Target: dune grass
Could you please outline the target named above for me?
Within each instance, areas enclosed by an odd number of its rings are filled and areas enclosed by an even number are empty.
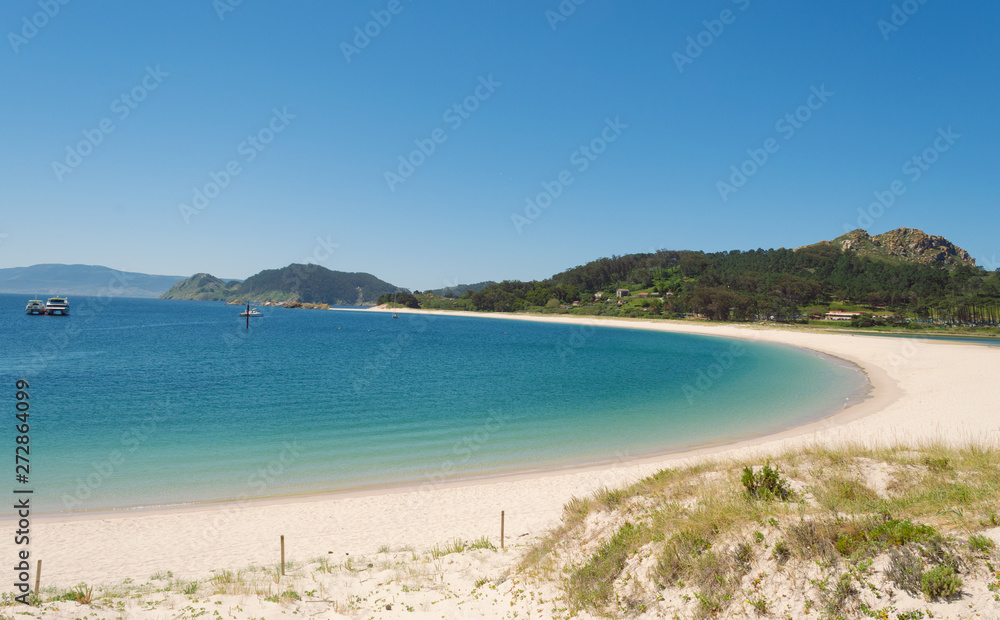
[[[997,525],[1000,502],[1000,454],[994,445],[971,443],[958,449],[935,443],[915,447],[815,446],[787,452],[759,462],[705,462],[687,468],[664,470],[627,487],[600,490],[589,498],[574,498],[564,509],[563,523],[524,555],[519,570],[560,579],[572,610],[624,617],[649,609],[691,617],[712,617],[738,605],[764,615],[771,606],[752,573],[761,566],[784,572],[792,565],[811,575],[809,605],[815,605],[821,617],[838,618],[849,612],[864,614],[865,601],[887,583],[930,600],[948,600],[962,591],[962,575],[987,570],[996,560],[993,541],[978,532]],[[886,562],[880,587],[873,566],[878,558]]]

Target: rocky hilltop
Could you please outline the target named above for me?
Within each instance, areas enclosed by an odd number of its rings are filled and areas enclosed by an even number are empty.
[[[940,236],[930,235],[918,229],[904,227],[873,236],[863,229],[857,229],[828,242],[844,251],[852,251],[866,257],[896,261],[913,262],[926,265],[942,265],[949,269],[961,265],[975,266],[975,259],[965,250],[955,245],[945,238]]]

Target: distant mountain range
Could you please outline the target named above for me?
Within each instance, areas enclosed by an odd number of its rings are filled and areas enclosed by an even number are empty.
[[[940,265],[950,269],[962,264],[975,267],[975,259],[965,250],[955,245],[945,238],[940,236],[930,235],[918,229],[904,227],[876,235],[871,235],[863,229],[857,229],[838,237],[831,241],[825,241],[805,247],[813,247],[819,245],[831,245],[845,252],[849,251],[864,257],[898,263],[908,262],[929,265]]]
[[[33,295],[106,295],[126,297],[157,297],[184,277],[182,276],[154,275],[116,270],[109,267],[94,265],[39,264],[31,266],[0,269],[0,292]]]
[[[381,294],[408,291],[379,279],[371,274],[333,271],[317,265],[293,264],[280,269],[264,270],[242,281],[225,281],[205,273],[200,273],[177,283],[159,297],[163,299],[178,299],[222,301],[246,300],[249,296],[254,301],[294,302],[339,305],[374,305]]]

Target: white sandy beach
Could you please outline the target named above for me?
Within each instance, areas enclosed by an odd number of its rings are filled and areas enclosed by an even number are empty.
[[[421,551],[457,538],[473,540],[485,535],[498,542],[501,510],[505,512],[507,552],[489,566],[515,563],[517,548],[558,524],[563,506],[572,496],[584,496],[599,488],[633,481],[684,459],[696,458],[702,453],[753,455],[809,442],[854,441],[887,444],[943,440],[951,443],[1000,440],[1000,348],[961,343],[820,333],[790,328],[743,327],[673,322],[622,321],[561,317],[501,317],[678,332],[774,342],[810,349],[849,360],[865,370],[874,389],[869,399],[819,423],[736,445],[719,446],[692,453],[637,460],[624,456],[616,463],[568,471],[554,471],[444,485],[429,485],[363,494],[307,497],[254,503],[216,505],[157,512],[118,513],[69,518],[34,516],[31,535],[32,571],[35,559],[43,559],[42,584],[63,586],[145,580],[155,573],[169,571],[183,580],[206,579],[218,570],[278,564],[279,535],[285,535],[287,559],[302,563],[325,557],[340,563],[346,557],[376,554],[380,547]],[[14,558],[13,536],[3,536],[3,558]],[[462,617],[461,607],[438,608],[435,616]]]

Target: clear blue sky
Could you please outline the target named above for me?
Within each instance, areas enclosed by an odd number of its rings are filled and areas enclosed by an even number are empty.
[[[418,290],[491,279],[538,279],[602,256],[659,249],[725,250],[800,246],[861,226],[876,234],[905,225],[948,237],[989,267],[1000,251],[997,233],[1000,73],[1000,6],[994,1],[849,0],[820,3],[714,0],[696,3],[581,1],[448,2],[369,0],[354,2],[197,0],[157,3],[8,0],[0,5],[2,108],[0,267],[50,262],[100,264],[124,270],[185,276],[200,271],[234,278],[308,259],[335,270],[370,272],[396,285]],[[878,191],[887,203],[895,183],[892,206],[871,206]],[[734,179],[733,165],[752,174]],[[213,197],[196,202],[196,189]]]

